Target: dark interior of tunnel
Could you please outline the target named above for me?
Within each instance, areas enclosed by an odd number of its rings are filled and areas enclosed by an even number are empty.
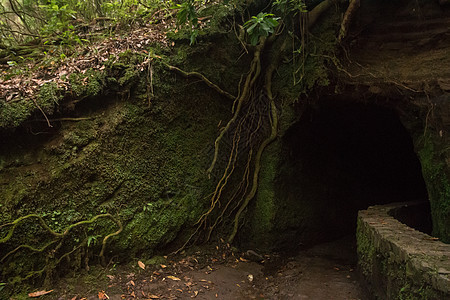
[[[317,105],[307,108],[298,122],[290,128],[284,137],[283,143],[285,159],[281,167],[277,192],[286,209],[278,219],[285,218],[286,222],[280,222],[280,232],[284,232],[286,241],[298,240],[295,246],[302,245],[308,246],[320,242],[332,240],[355,232],[357,212],[370,206],[395,202],[414,201],[424,201],[424,206],[429,206],[425,184],[422,176],[420,163],[414,151],[412,140],[396,113],[391,109],[373,104],[359,103],[335,97],[320,100]],[[423,212],[428,213],[423,219],[428,223],[430,211],[424,208]]]

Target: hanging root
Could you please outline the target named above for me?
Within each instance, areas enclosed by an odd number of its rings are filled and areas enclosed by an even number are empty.
[[[234,225],[233,230],[227,242],[233,242],[235,236],[238,230],[239,220],[240,216],[243,211],[247,206],[250,201],[255,195],[257,190],[259,174],[260,169],[261,165],[261,158],[264,150],[276,137],[278,129],[278,121],[277,110],[274,102],[272,98],[271,105],[271,128],[272,128],[270,136],[265,140],[263,142],[260,146],[256,155],[255,160],[255,165],[254,169],[253,174],[252,188],[245,198],[244,202],[236,214],[234,220]]]
[[[29,219],[36,219],[43,229],[50,234],[53,238],[52,240],[40,248],[34,247],[27,244],[22,244],[10,251],[0,259],[0,263],[3,263],[8,257],[22,249],[26,249],[36,253],[42,253],[45,251],[48,253],[47,258],[47,262],[44,268],[38,271],[31,271],[23,278],[20,280],[26,280],[37,275],[42,275],[44,272],[49,273],[65,258],[69,256],[74,252],[87,244],[87,239],[80,243],[70,251],[61,255],[58,259],[54,258],[54,254],[60,249],[63,244],[63,242],[69,233],[79,226],[91,224],[101,218],[107,218],[112,220],[119,228],[116,232],[109,234],[103,238],[101,251],[99,256],[103,265],[105,265],[105,261],[104,254],[106,250],[107,241],[112,237],[122,233],[123,227],[120,221],[110,214],[102,214],[95,216],[89,220],[81,221],[68,226],[62,233],[57,232],[50,228],[41,216],[35,214],[31,214],[18,218],[10,223],[0,225],[0,228],[6,227],[10,227],[5,237],[0,239],[0,244],[4,244],[11,240],[18,225]]]
[[[246,78],[243,89],[241,94],[237,100],[237,104],[234,110],[233,116],[226,125],[226,126],[221,129],[219,134],[214,143],[215,148],[214,155],[212,162],[210,166],[207,170],[207,173],[210,174],[214,168],[215,164],[216,164],[219,152],[219,145],[225,134],[229,130],[231,126],[237,119],[241,110],[243,104],[250,99],[252,89],[261,72],[261,54],[263,49],[265,45],[265,38],[262,38],[260,44],[256,47],[253,60],[252,59],[250,70]]]
[[[272,77],[275,70],[277,66],[282,53],[288,43],[285,39],[276,58],[274,58],[272,62],[268,68],[265,75],[265,84],[264,89],[268,98],[270,102],[270,112],[269,110],[270,118],[271,130],[270,134],[261,144],[259,148],[255,157],[254,167],[253,174],[252,187],[250,191],[246,196],[241,206],[235,216],[233,230],[228,239],[228,243],[232,243],[237,233],[239,226],[239,222],[240,216],[245,209],[256,194],[257,190],[259,177],[259,173],[261,166],[261,161],[262,155],[266,147],[272,142],[276,139],[278,131],[278,113],[273,96],[272,89]]]

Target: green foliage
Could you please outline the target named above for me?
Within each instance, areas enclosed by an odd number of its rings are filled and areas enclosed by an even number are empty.
[[[279,22],[277,21],[279,18],[274,16],[273,14],[261,12],[256,16],[252,16],[252,18],[245,23],[244,22],[244,26],[247,30],[248,35],[249,33],[250,42],[253,46],[257,45],[261,37],[266,37],[273,33],[275,28],[278,26]]]
[[[0,1],[0,38],[4,46],[12,46],[37,39],[48,43],[69,44],[86,42],[79,36],[86,35],[86,27],[100,24],[106,28],[106,22],[116,25],[115,28],[126,27],[152,15],[157,11],[169,11],[170,7],[174,5],[172,1],[148,0],[90,0],[86,1],[68,0],[41,0],[37,1],[23,0]],[[9,5],[3,4],[5,1]]]
[[[197,37],[199,33],[198,13],[196,8],[194,5],[194,0],[188,0],[181,3],[182,4],[177,4],[171,7],[173,9],[178,9],[176,23],[178,27],[187,27],[191,29],[190,38],[190,43],[191,45],[195,44]]]
[[[304,4],[304,0],[275,0],[272,5],[275,9],[279,10],[282,14],[282,15],[286,15],[290,13],[294,13],[294,15],[298,13],[303,13],[307,12],[307,8],[305,2]]]
[[[194,6],[194,2],[193,0],[189,0],[179,4],[177,4],[171,8],[174,9],[178,9],[177,18],[177,25],[179,26],[188,23],[192,25],[196,24],[198,21],[198,17],[196,8]]]
[[[47,26],[43,27],[41,33],[45,36],[54,36],[54,33],[60,40],[61,38],[60,44],[70,44],[74,41],[81,44],[81,40],[74,32],[74,26],[69,22],[75,18],[76,11],[70,8],[66,1],[62,0],[52,0],[46,4],[39,5],[40,8],[44,9],[45,13],[46,20],[48,20]],[[44,43],[49,43],[52,41],[48,40]]]

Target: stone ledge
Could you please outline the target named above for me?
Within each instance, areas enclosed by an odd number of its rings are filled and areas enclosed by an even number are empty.
[[[357,237],[358,263],[360,271],[368,283],[370,288],[379,299],[450,299],[450,244],[445,244],[426,234],[418,231],[400,222],[391,216],[395,210],[402,208],[420,204],[418,203],[395,203],[387,205],[374,206],[358,213]]]

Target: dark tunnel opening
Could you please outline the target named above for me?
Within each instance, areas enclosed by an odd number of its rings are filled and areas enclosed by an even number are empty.
[[[281,170],[278,194],[286,201],[286,216],[297,217],[297,224],[285,224],[282,231],[287,235],[285,241],[295,239],[301,245],[309,246],[320,242],[329,241],[355,232],[357,212],[373,205],[410,201],[424,201],[425,208],[418,225],[422,230],[431,231],[431,224],[425,184],[422,176],[420,163],[414,151],[412,139],[394,111],[388,108],[372,104],[357,103],[334,97],[320,100],[318,104],[307,108],[300,120],[287,131],[283,143],[285,158]]]

